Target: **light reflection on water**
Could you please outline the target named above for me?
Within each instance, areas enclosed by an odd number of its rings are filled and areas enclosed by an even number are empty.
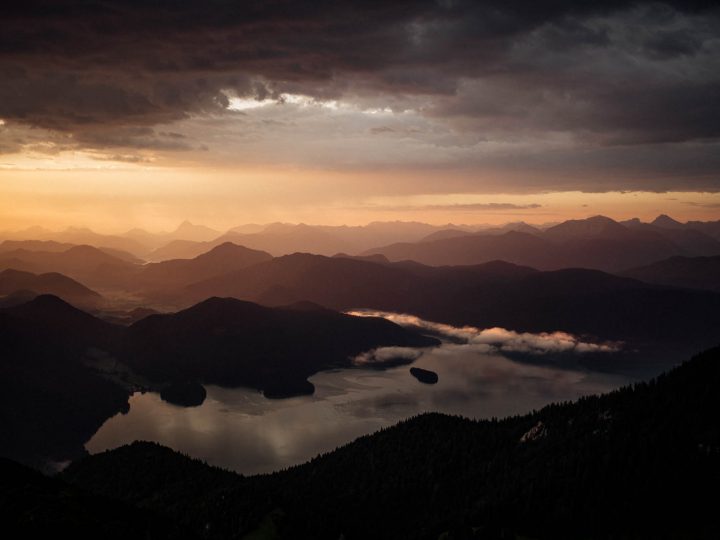
[[[183,408],[163,402],[156,393],[135,394],[130,398],[130,413],[117,415],[107,421],[86,445],[89,452],[95,453],[137,440],[152,440],[213,464],[247,474],[273,471],[306,461],[319,453],[329,451],[358,437],[422,412],[435,411],[477,418],[501,417],[528,412],[551,402],[571,400],[583,395],[605,392],[623,385],[628,379],[619,375],[573,370],[515,362],[497,354],[486,354],[454,348],[439,347],[424,354],[412,365],[434,371],[440,376],[437,385],[424,385],[409,374],[409,365],[381,371],[366,369],[348,369],[318,373],[310,379],[316,387],[315,395],[270,401],[256,391],[242,388],[236,390],[207,385],[208,397],[201,407]]]

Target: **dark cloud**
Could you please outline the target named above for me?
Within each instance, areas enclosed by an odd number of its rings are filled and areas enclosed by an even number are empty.
[[[644,43],[644,47],[646,51],[651,57],[662,60],[673,58],[680,56],[690,56],[698,53],[701,49],[703,44],[702,39],[698,38],[694,33],[687,30],[677,30],[675,31],[666,31],[658,32],[647,39]]]
[[[419,112],[444,121],[455,130],[505,138],[562,133],[589,144],[616,145],[678,142],[714,139],[720,135],[720,15],[711,2],[664,2],[556,0],[541,3],[527,0],[351,1],[195,1],[131,0],[121,1],[29,0],[0,6],[0,117],[9,125],[27,125],[73,135],[76,145],[186,150],[194,144],[153,128],[197,115],[221,114],[227,110],[229,94],[275,100],[285,93],[390,105],[401,110],[420,95],[428,102]],[[372,127],[369,132],[379,134],[395,128]],[[0,149],[17,146],[3,140]]]

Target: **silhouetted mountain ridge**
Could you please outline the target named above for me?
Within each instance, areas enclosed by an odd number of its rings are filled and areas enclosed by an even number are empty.
[[[720,336],[713,325],[720,324],[720,295],[676,290],[594,270],[572,269],[543,272],[501,261],[494,261],[476,266],[431,267],[409,262],[379,264],[361,260],[304,254],[296,254],[278,258],[186,287],[186,302],[214,295],[234,297],[270,305],[281,305],[306,300],[338,310],[368,308],[413,314],[428,320],[458,325],[471,325],[483,328],[498,326],[515,330],[535,332],[562,330],[578,334],[588,334],[602,339],[627,340],[639,343],[684,341],[697,347],[697,338],[706,346]]]
[[[720,254],[720,242],[703,233],[690,229],[651,225],[632,221],[624,225],[604,216],[594,216],[583,220],[569,220],[540,232],[530,232],[509,231],[503,234],[489,234],[482,231],[472,234],[452,235],[416,243],[401,243],[367,250],[364,255],[382,254],[392,261],[409,259],[433,266],[479,264],[496,258],[517,264],[532,266],[544,270],[550,270],[568,267],[579,267],[615,271],[623,270],[676,255],[709,255]]]
[[[157,380],[194,380],[225,386],[249,386],[263,390],[267,396],[277,397],[302,393],[312,393],[314,387],[305,379],[316,372],[326,368],[352,366],[352,359],[360,353],[382,346],[424,347],[440,344],[437,340],[425,337],[402,328],[384,319],[353,317],[329,310],[294,306],[289,308],[270,308],[235,299],[213,297],[175,314],[151,315],[130,326],[125,333],[123,358],[135,370]]]
[[[0,272],[0,295],[8,295],[21,290],[30,290],[40,294],[51,294],[62,297],[71,302],[76,302],[82,304],[94,304],[101,299],[100,295],[78,282],[59,273],[54,272],[37,275],[29,272],[25,272],[12,269],[8,269]]]
[[[100,288],[104,287],[121,288],[125,286],[130,278],[138,272],[140,265],[132,263],[107,253],[90,245],[76,245],[66,250],[58,252],[45,252],[22,249],[0,253],[0,269],[9,268],[36,273],[59,272],[88,286]]]
[[[437,414],[424,414],[355,441],[303,464],[275,474],[245,477],[217,469],[153,443],[138,442],[93,456],[71,465],[60,477],[85,490],[168,515],[190,531],[202,532],[208,538],[226,538],[234,534],[258,534],[270,524],[279,538],[459,538],[505,539],[510,538],[713,538],[720,534],[713,498],[707,496],[720,478],[720,430],[714,414],[720,405],[720,348],[714,348],[648,383],[639,383],[602,396],[587,397],[573,403],[555,404],[520,417],[476,421]]]
[[[175,289],[179,287],[269,260],[273,257],[265,252],[250,249],[229,242],[225,242],[192,259],[179,259],[147,264],[133,280],[136,286],[142,289],[156,292]]]
[[[83,445],[108,417],[128,409],[128,390],[108,380],[88,365],[90,351],[111,351],[119,346],[121,329],[96,318],[51,295],[41,295],[27,303],[0,310],[0,379],[3,383],[0,393],[0,422],[4,435],[0,443],[0,454],[39,467],[46,466],[48,460],[62,461],[76,457],[84,452]]]

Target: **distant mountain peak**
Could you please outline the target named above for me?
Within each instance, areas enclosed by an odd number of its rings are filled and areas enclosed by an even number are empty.
[[[564,239],[590,237],[598,236],[614,232],[621,232],[626,230],[624,226],[611,218],[601,215],[595,215],[585,219],[569,220],[549,228],[544,232],[548,237],[558,239]]]
[[[226,252],[248,249],[243,246],[241,246],[230,241],[226,241],[214,247],[204,254]]]
[[[12,268],[8,268],[0,271],[0,277],[17,277],[34,276],[34,274],[30,272],[18,270]]]
[[[603,215],[597,215],[587,218],[585,221],[592,223],[618,224],[617,223],[617,222],[611,218],[608,217]]]
[[[207,321],[211,319],[222,318],[229,320],[237,320],[238,317],[250,314],[256,314],[268,311],[271,309],[252,302],[230,297],[226,297],[212,296],[194,305],[173,314],[162,314],[157,316],[163,317],[176,318],[187,318]]]
[[[58,321],[69,322],[77,318],[86,319],[93,319],[92,316],[70,304],[58,296],[51,294],[39,294],[26,303],[13,308],[13,312],[24,315],[39,316],[46,319],[53,319]]]
[[[682,228],[683,224],[665,214],[660,214],[651,224],[658,227],[667,228]]]
[[[77,254],[84,253],[100,253],[101,251],[97,248],[93,246],[86,244],[79,245],[73,246],[64,252],[67,253],[73,253]]]
[[[36,297],[27,304],[39,307],[55,307],[63,309],[70,309],[74,311],[78,310],[57,296],[52,294],[41,294]]]
[[[184,220],[170,235],[180,240],[181,239],[199,241],[208,241],[220,236],[221,232],[204,225],[195,224],[188,220]]]
[[[641,225],[642,221],[638,218],[634,217],[627,220],[620,222],[621,224],[626,225]]]
[[[197,230],[219,232],[204,225],[195,224],[188,220],[185,220],[176,228],[175,233],[186,231],[199,231]]]
[[[37,235],[44,235],[53,233],[53,231],[45,227],[35,225],[22,230],[17,232],[22,234]]]
[[[193,230],[203,226],[193,224],[190,220],[185,220],[175,229],[175,233],[178,233],[187,230]]]
[[[264,255],[270,260],[271,255],[259,250],[255,250],[229,241],[226,241],[214,247],[208,251],[194,258],[197,259],[203,259],[214,258],[220,256],[243,255],[255,254],[259,256]]]

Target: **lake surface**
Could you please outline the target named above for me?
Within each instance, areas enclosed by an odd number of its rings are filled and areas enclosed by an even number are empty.
[[[475,418],[501,417],[527,412],[554,401],[572,400],[583,395],[605,392],[629,382],[625,376],[516,362],[496,352],[482,352],[472,348],[447,344],[423,353],[412,365],[437,372],[440,381],[434,385],[422,384],[409,373],[409,365],[381,371],[368,368],[345,369],[319,373],[309,379],[316,387],[315,395],[279,400],[268,400],[255,390],[240,388],[235,389],[207,386],[207,400],[197,408],[183,408],[163,402],[157,393],[135,393],[130,400],[130,412],[110,418],[85,446],[89,452],[95,453],[137,440],[155,441],[212,464],[247,474],[269,472],[307,461],[319,453],[327,452],[358,437],[422,412],[435,411]]]

